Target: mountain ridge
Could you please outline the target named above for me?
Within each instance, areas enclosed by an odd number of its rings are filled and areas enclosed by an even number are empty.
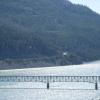
[[[100,58],[100,47],[99,42],[100,44],[100,33],[99,35],[100,30],[99,25],[100,27],[100,16],[94,12],[90,9],[84,6],[73,4],[69,1],[61,0],[37,0],[39,1],[33,0],[18,0],[10,0],[7,1],[3,0],[5,1],[0,1],[0,59],[8,59],[6,58],[13,59],[18,59],[23,58],[21,59],[51,57],[51,61],[52,60],[52,56],[59,56],[61,60],[63,52],[68,52],[65,63],[68,64],[78,64],[83,62],[95,60],[99,60]],[[55,61],[60,62],[56,58]]]

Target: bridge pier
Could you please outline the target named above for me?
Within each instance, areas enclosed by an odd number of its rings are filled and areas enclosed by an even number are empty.
[[[48,81],[47,83],[47,89],[51,88],[50,87],[50,85]]]
[[[96,81],[95,86],[95,90],[98,90],[98,83]]]

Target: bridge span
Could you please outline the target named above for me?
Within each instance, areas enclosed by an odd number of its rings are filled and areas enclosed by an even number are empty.
[[[50,85],[48,84],[55,82],[85,82],[94,83],[95,85],[95,90],[98,90],[98,83],[100,83],[100,76],[0,76],[0,82],[43,82],[47,84],[47,89],[51,88],[50,87]]]

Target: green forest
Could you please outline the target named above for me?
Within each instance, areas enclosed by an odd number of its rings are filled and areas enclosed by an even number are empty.
[[[49,60],[55,64],[55,63],[59,62],[59,58],[61,63],[57,63],[62,65],[62,61],[65,64],[79,64],[84,62],[96,60],[100,60],[100,15],[92,11],[92,10],[85,6],[72,4],[71,2],[63,0],[1,0],[0,3],[0,58],[1,60],[6,59],[28,59],[30,58],[37,59],[49,57]],[[67,53],[66,57],[62,58],[63,56],[63,52],[67,52]],[[46,63],[46,59],[44,59],[45,61]]]

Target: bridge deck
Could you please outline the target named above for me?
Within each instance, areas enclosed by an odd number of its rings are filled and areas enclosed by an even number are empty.
[[[50,82],[48,83],[55,82],[87,82],[96,83],[100,83],[100,76],[0,76],[0,82],[46,82],[44,83]]]

